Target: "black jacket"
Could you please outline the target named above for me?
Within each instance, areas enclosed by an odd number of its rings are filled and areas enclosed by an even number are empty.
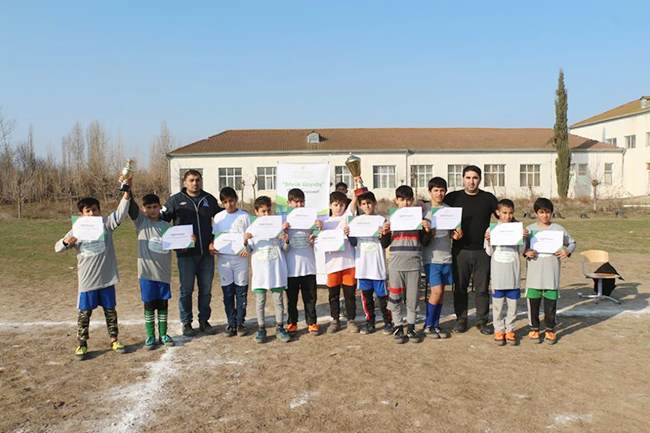
[[[205,254],[209,254],[208,247],[213,238],[212,229],[212,218],[219,212],[223,210],[218,204],[217,199],[211,194],[201,190],[197,204],[190,196],[186,194],[186,188],[183,188],[180,192],[170,197],[165,204],[161,212],[161,218],[166,221],[173,221],[173,225],[185,225],[192,224],[195,236],[197,241],[195,247],[187,250],[177,251],[177,256],[189,256]]]

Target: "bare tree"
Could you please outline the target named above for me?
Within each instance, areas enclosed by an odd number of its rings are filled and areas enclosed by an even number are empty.
[[[11,136],[16,127],[16,123],[15,119],[9,119],[5,118],[0,107],[0,170],[3,174],[0,178],[0,201],[7,202],[9,201],[8,192],[10,180],[9,177],[14,168],[14,152],[11,146]]]
[[[168,178],[169,174],[167,155],[175,146],[175,140],[164,121],[160,127],[160,132],[158,136],[152,140],[150,148],[150,160],[147,186],[148,190],[159,195],[166,196],[169,194],[169,183]]]

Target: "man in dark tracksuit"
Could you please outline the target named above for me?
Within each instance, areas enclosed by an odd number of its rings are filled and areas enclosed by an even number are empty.
[[[482,334],[488,335],[492,334],[492,330],[487,326],[489,307],[490,258],[484,250],[484,235],[489,225],[491,217],[496,211],[498,201],[493,194],[479,189],[482,174],[480,168],[471,164],[463,169],[463,179],[464,189],[447,194],[443,202],[452,207],[463,207],[461,227],[464,237],[453,242],[452,254],[453,259],[454,299],[454,309],[458,320],[454,332],[466,332],[468,325],[467,311],[468,307],[468,289],[470,278],[473,277],[475,292],[475,301],[477,313],[476,325]]]
[[[192,225],[196,241],[195,247],[185,250],[178,250],[177,254],[180,282],[179,307],[184,336],[192,337],[196,335],[196,331],[192,327],[192,295],[196,278],[198,289],[198,302],[200,330],[206,333],[214,333],[214,329],[210,325],[208,321],[211,314],[210,302],[212,285],[214,274],[214,258],[209,254],[208,247],[213,240],[212,227],[212,218],[222,210],[214,196],[202,190],[202,174],[196,170],[189,170],[184,174],[183,183],[184,188],[178,193],[170,197],[163,208],[161,214],[161,218],[166,221],[173,221],[173,225]]]

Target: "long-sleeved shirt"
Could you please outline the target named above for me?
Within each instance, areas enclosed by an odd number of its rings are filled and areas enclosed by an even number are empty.
[[[129,210],[129,216],[134,222],[135,227],[138,239],[138,278],[171,284],[172,269],[171,260],[171,251],[162,249],[162,236],[165,230],[172,226],[170,223],[160,219],[155,221],[140,211],[136,202],[132,198]]]
[[[560,287],[560,259],[553,254],[546,254],[538,253],[536,257],[532,259],[527,259],[527,270],[526,287],[541,290],[558,290]],[[564,233],[564,244],[570,255],[576,248],[576,242],[561,225],[552,222],[549,226],[541,226],[536,223],[528,226],[527,229],[531,235],[527,241],[527,248],[529,248],[530,238],[534,232],[547,230],[554,231],[560,231]]]

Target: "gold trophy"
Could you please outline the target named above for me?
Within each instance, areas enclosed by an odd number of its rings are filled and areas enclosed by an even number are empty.
[[[126,182],[127,180],[132,179],[135,162],[133,159],[127,159],[124,167],[121,174],[123,179],[119,188],[119,191],[128,191],[129,187]]]
[[[358,156],[350,155],[345,162],[345,163],[353,177],[354,178],[360,177],[361,173],[361,169],[360,166],[361,160]],[[368,192],[368,189],[364,185],[362,181],[354,179],[355,186],[354,195],[358,197]]]

